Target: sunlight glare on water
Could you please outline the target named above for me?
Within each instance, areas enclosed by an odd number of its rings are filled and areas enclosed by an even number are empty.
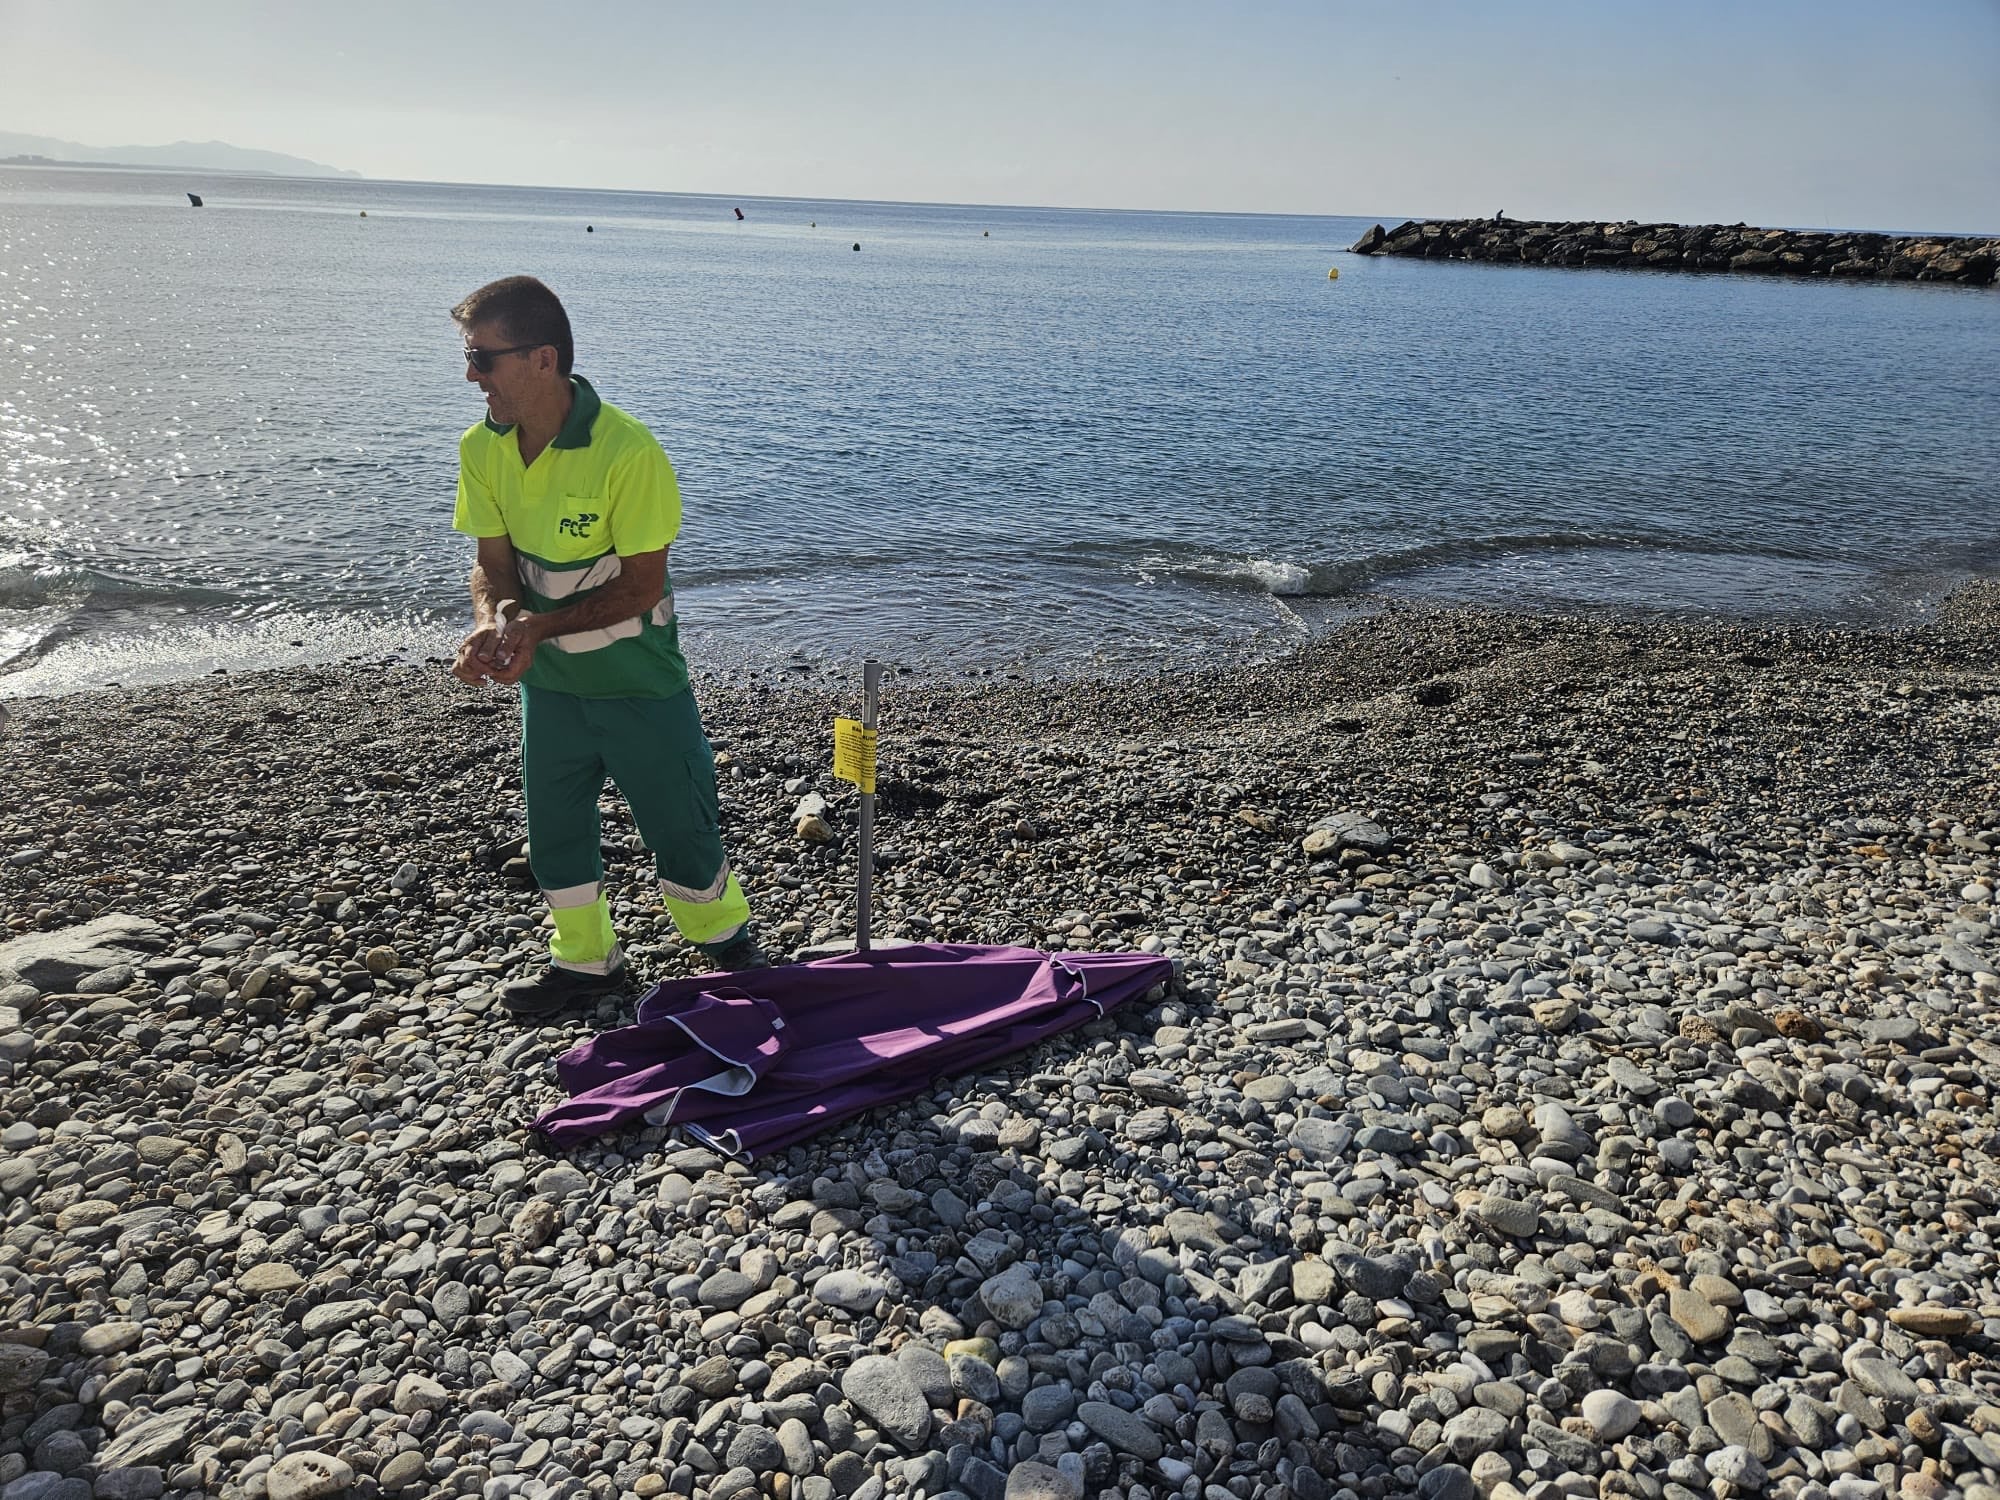
[[[449,529],[458,434],[481,413],[445,309],[479,282],[525,269],[563,293],[579,335],[578,369],[658,433],[679,468],[687,518],[671,562],[689,649],[709,671],[849,660],[866,650],[923,667],[1008,664],[1088,672],[1266,653],[1339,611],[1397,596],[1544,608],[1887,621],[1914,618],[1956,582],[2000,567],[1993,474],[2000,473],[2000,292],[1405,262],[1345,255],[1372,221],[756,200],[661,195],[209,176],[193,212],[180,174],[0,168],[0,695],[355,655],[446,652],[464,627],[468,543]]]

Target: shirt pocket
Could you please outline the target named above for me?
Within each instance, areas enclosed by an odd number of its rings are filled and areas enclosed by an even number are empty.
[[[612,550],[609,504],[602,495],[566,494],[559,496],[555,513],[550,520],[547,540],[549,560],[559,562],[574,562],[592,559]]]

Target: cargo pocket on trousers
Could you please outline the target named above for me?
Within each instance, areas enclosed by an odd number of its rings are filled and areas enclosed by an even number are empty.
[[[696,834],[714,835],[719,833],[719,815],[715,771],[712,757],[689,755],[684,758],[685,804],[688,832]]]

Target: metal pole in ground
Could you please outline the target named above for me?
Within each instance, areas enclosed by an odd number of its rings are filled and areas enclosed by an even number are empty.
[[[860,780],[859,840],[859,862],[856,912],[857,951],[866,953],[870,948],[871,898],[874,854],[873,847],[873,829],[875,805],[873,754],[868,757],[866,773]],[[872,751],[872,739],[877,726],[878,700],[882,669],[878,660],[864,660],[864,700],[862,725],[868,750]]]

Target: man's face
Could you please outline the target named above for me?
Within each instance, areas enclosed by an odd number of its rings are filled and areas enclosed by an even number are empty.
[[[489,419],[499,426],[519,422],[523,404],[541,377],[538,367],[542,353],[554,354],[547,346],[518,347],[507,337],[505,329],[493,322],[482,322],[463,329],[463,343],[466,350],[506,351],[488,361],[491,367],[483,372],[467,359],[465,379],[479,386],[486,397]]]

